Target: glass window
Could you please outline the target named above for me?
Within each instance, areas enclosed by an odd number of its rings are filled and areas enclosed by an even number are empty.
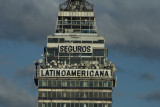
[[[103,81],[103,87],[108,87],[108,82],[107,81]]]
[[[71,107],[74,107],[74,103],[71,103]]]
[[[70,98],[70,92],[67,92],[66,95],[67,98]],[[72,97],[71,96],[71,98],[72,98]]]
[[[80,103],[80,107],[88,107],[88,104]]]
[[[61,98],[61,92],[57,92],[57,98]]]
[[[89,107],[94,107],[93,103],[89,103]]]
[[[57,107],[61,107],[61,103],[57,103]]]
[[[47,103],[43,103],[43,107],[47,107]]]
[[[79,103],[75,103],[75,107],[79,107]]]
[[[51,98],[52,95],[50,90],[48,93],[48,98]]]
[[[60,87],[61,87],[61,81],[57,81],[57,86]]]
[[[92,41],[82,41],[82,43],[92,43]]]
[[[75,92],[76,96],[76,98],[79,98],[79,92]]]
[[[66,92],[62,92],[62,97],[65,98],[66,98]]]
[[[84,98],[84,92],[80,92],[80,98]]]
[[[42,85],[42,80],[39,80],[39,82],[38,86],[41,87]]]
[[[93,56],[104,56],[104,49],[93,49]]]
[[[93,92],[89,92],[89,98],[93,98]]]
[[[42,91],[39,91],[38,93],[38,97],[42,97]]]
[[[98,104],[98,107],[103,107],[102,104]]]
[[[59,38],[59,43],[64,43],[65,42],[64,38]]]
[[[108,94],[108,98],[112,98],[112,93],[110,91]]]
[[[67,81],[67,87],[71,86],[70,85],[70,81]]]
[[[51,87],[52,85],[52,81],[50,80],[48,80],[48,86]]]
[[[98,81],[94,81],[94,87],[99,87]]]
[[[58,43],[58,38],[48,38],[48,43]]]
[[[73,41],[73,43],[81,43],[81,41]]]
[[[61,107],[66,107],[66,105],[67,104],[63,103],[62,102]]]
[[[56,87],[57,85],[56,84],[56,80],[53,80],[53,86]]]
[[[58,49],[56,48],[47,48],[48,55],[58,56]]]
[[[99,98],[103,98],[103,93],[101,92],[99,92]]]
[[[98,107],[96,102],[95,104],[94,102],[94,107]]]
[[[71,82],[70,86],[73,87],[75,86],[75,81],[71,81]]]
[[[80,86],[83,87],[84,81],[80,81]]]
[[[42,86],[47,86],[47,80],[43,80],[42,82]]]
[[[99,87],[102,87],[102,81],[99,81]]]
[[[98,98],[98,92],[94,92],[94,98]]]
[[[66,107],[70,107],[70,103],[68,103],[67,102]]]
[[[42,103],[38,103],[38,107],[42,107]]]
[[[47,92],[45,91],[43,92],[42,93],[42,97],[47,97]]]
[[[52,107],[56,107],[56,103],[52,103]]]
[[[48,103],[48,107],[51,107],[51,103]]]
[[[67,81],[62,81],[62,86],[65,87],[67,86]]]
[[[56,98],[56,92],[52,92],[52,98]]]
[[[89,81],[89,87],[93,87],[93,81]]]
[[[108,107],[107,104],[103,104],[103,107]]]
[[[83,85],[84,87],[88,87],[88,81],[84,81]]]
[[[79,81],[76,81],[76,87],[79,87],[80,85]]]
[[[88,92],[85,92],[84,94],[84,98],[88,98]]]
[[[108,95],[107,94],[109,93],[105,92],[103,94],[103,98],[108,98]]]
[[[108,104],[108,107],[112,107],[112,104]]]
[[[75,98],[75,92],[71,92],[71,98]]]
[[[112,81],[108,81],[108,87],[112,87]]]

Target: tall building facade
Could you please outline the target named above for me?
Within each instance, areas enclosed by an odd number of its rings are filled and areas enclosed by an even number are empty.
[[[35,83],[38,88],[38,107],[112,107],[112,94],[113,88],[116,84],[116,80],[115,76],[116,68],[114,64],[109,61],[108,56],[108,50],[105,46],[105,37],[98,35],[97,31],[93,5],[85,0],[68,0],[59,6],[59,10],[54,35],[47,36],[47,45],[44,49],[44,53],[39,61],[35,61],[36,71],[34,78]]]

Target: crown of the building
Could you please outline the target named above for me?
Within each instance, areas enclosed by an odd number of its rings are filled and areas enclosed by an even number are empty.
[[[85,0],[68,0],[59,6],[61,12],[62,11],[93,11],[93,5],[92,4]]]
[[[64,2],[65,3],[59,5],[59,11],[57,20],[56,29],[55,33],[57,34],[61,33],[62,34],[68,34],[66,33],[73,34],[82,34],[86,33],[93,34],[97,34],[96,25],[96,23],[93,9],[93,5],[87,1],[85,0],[68,0]]]

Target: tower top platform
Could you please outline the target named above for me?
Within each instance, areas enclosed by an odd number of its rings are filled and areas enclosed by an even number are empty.
[[[61,11],[93,11],[93,4],[92,4],[85,0],[68,0],[63,3],[59,5],[60,12]]]

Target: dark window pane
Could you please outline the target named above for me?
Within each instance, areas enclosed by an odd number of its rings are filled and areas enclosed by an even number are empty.
[[[92,43],[92,41],[82,41],[82,43]]]
[[[93,103],[89,103],[89,107],[94,107]]]
[[[52,98],[56,98],[56,92],[52,92]]]
[[[74,103],[71,103],[71,107],[74,107]]]
[[[61,92],[57,92],[57,98],[61,98],[62,96],[61,97]]]
[[[94,107],[97,107],[97,105],[98,104],[94,103]]]
[[[59,43],[64,43],[65,39],[64,41],[64,38],[59,38]]]
[[[52,103],[52,107],[56,107],[56,103]]]
[[[38,107],[42,107],[42,103],[38,103]]]
[[[75,107],[79,107],[79,103],[75,103]]]
[[[93,56],[104,56],[104,49],[93,49]]]
[[[48,43],[58,43],[58,38],[48,38]]]

